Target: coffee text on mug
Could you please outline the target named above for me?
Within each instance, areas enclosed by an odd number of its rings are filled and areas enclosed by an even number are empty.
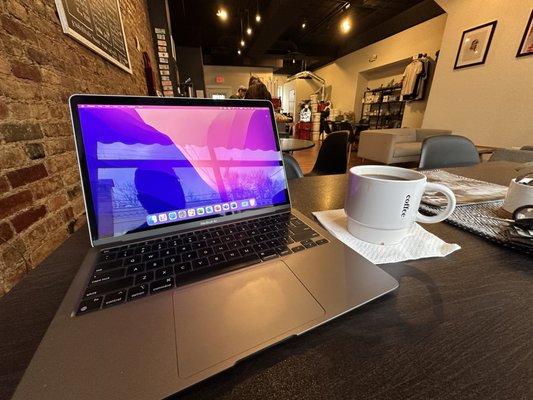
[[[408,209],[409,211],[410,203],[410,195],[407,195],[405,199],[404,204],[402,210],[401,216],[402,218],[406,216]]]

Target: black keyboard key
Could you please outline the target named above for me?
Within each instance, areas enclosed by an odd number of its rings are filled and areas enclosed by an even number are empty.
[[[184,263],[180,263],[174,266],[174,271],[176,275],[178,275],[190,272],[191,270],[192,272],[192,266],[191,262],[182,262]]]
[[[275,249],[277,253],[281,256],[285,256],[290,254],[293,252],[286,246],[280,246]]]
[[[303,246],[306,248],[316,247],[317,245],[316,243],[312,241],[307,241],[309,242],[302,242]]]
[[[240,249],[239,250],[239,251],[242,256],[246,256],[250,254],[254,254],[254,251],[252,247],[245,247]]]
[[[107,281],[124,277],[125,273],[125,269],[123,268],[119,268],[121,269],[116,269],[108,271],[105,271],[101,273],[94,274],[91,280],[90,281],[90,285],[92,285],[102,283]]]
[[[137,247],[135,250],[135,254],[145,254],[150,252],[151,250],[151,246],[140,246],[142,247]]]
[[[125,301],[126,297],[126,290],[123,290],[115,292],[106,295],[102,305],[103,309],[104,308],[116,305],[121,303]]]
[[[213,248],[215,253],[220,253],[225,251],[229,249],[228,248],[227,244],[218,244],[220,245],[215,245]]]
[[[151,283],[150,288],[150,293],[152,294],[161,292],[167,290],[171,289],[174,285],[174,279],[173,277],[169,277],[164,279],[155,281]]]
[[[155,272],[155,279],[162,279],[173,275],[173,268],[171,267],[166,267],[158,269]]]
[[[117,258],[123,258],[130,257],[134,255],[134,250],[132,249],[126,249],[128,250],[123,250],[118,252],[117,254]]]
[[[225,252],[224,255],[227,260],[230,261],[233,259],[237,259],[241,257],[241,256],[237,250],[232,250]]]
[[[177,256],[173,256],[167,257],[164,259],[164,265],[167,266],[171,266],[176,264],[180,262],[181,261],[181,257],[176,255]]]
[[[199,240],[207,240],[211,238],[211,234],[210,233],[206,231],[203,231],[197,234],[198,241]]]
[[[322,245],[328,243],[328,240],[326,239],[320,239],[315,242],[318,245]]]
[[[123,265],[123,260],[114,260],[116,261],[111,261],[99,264],[96,266],[94,272],[97,273],[108,270],[122,267]]]
[[[126,288],[133,285],[133,277],[129,276],[121,279],[109,281],[104,283],[89,286],[84,296],[86,298],[97,296],[110,292]]]
[[[143,264],[138,264],[136,265],[128,266],[126,274],[129,275],[134,275],[141,272],[144,272],[145,268]]]
[[[207,240],[207,244],[210,246],[213,246],[221,243],[221,242],[220,238],[216,237],[212,238]]]
[[[127,266],[140,263],[142,260],[142,256],[140,255],[136,255],[134,256],[125,258],[124,261],[124,265]]]
[[[177,245],[176,251],[177,249],[178,254],[184,252],[190,251],[192,248],[190,244],[183,244],[178,246]]]
[[[154,276],[154,275],[153,271],[148,271],[150,272],[143,273],[136,275],[135,280],[135,284],[137,285],[145,283],[147,283],[153,280]]]
[[[195,251],[191,251],[189,252],[183,253],[181,256],[183,261],[191,261],[197,258],[198,258],[197,252]]]
[[[220,238],[223,243],[227,243],[235,240],[235,237],[232,235],[225,235]]]
[[[101,254],[99,258],[99,262],[103,262],[102,263],[114,260],[117,258],[117,253],[113,252],[114,253],[107,253]]]
[[[142,257],[142,261],[146,262],[160,258],[159,257],[159,252],[152,252],[148,253],[145,253]]]
[[[162,267],[163,265],[163,260],[161,259],[156,259],[158,260],[153,260],[145,263],[146,267],[146,270],[150,270]]]
[[[213,249],[208,247],[209,248],[205,248],[198,250],[198,252],[199,256],[204,257],[213,254]]]
[[[235,241],[233,242],[227,243],[227,246],[229,250],[237,249],[242,247],[242,245],[239,241]]]
[[[270,250],[265,250],[258,253],[259,257],[264,261],[267,261],[276,258],[277,258],[280,256],[273,250],[268,249]]]
[[[143,285],[135,286],[133,287],[128,290],[128,295],[127,297],[128,301],[143,297],[147,295],[148,293],[148,285],[146,284],[141,284]]]
[[[152,250],[155,251],[161,250],[166,248],[167,246],[168,245],[164,242],[158,242],[152,246]]]
[[[197,242],[195,242],[191,244],[193,249],[200,249],[208,246],[205,240],[201,240]]]
[[[249,237],[241,240],[242,244],[246,246],[252,245],[256,243],[256,240],[253,238]]]
[[[214,265],[219,264],[225,261],[225,257],[221,254],[216,254],[218,255],[213,255],[208,257],[208,260],[211,265]]]
[[[295,246],[291,248],[290,248],[293,253],[299,252],[300,251],[305,250],[305,247],[301,245],[297,245],[299,246]]]
[[[76,313],[78,315],[82,315],[92,311],[99,310],[103,299],[103,296],[99,296],[92,299],[82,301],[80,304]]]
[[[176,254],[176,250],[173,248],[168,248],[160,251],[160,256],[161,258],[174,255]]]
[[[192,262],[193,269],[201,269],[206,267],[210,265],[209,264],[208,259],[204,257],[205,258],[199,258],[193,261]]]

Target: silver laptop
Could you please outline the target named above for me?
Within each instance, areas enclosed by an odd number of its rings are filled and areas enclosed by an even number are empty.
[[[15,393],[14,399],[158,399],[180,391],[236,364],[239,360],[287,338],[305,332],[397,288],[398,284],[393,278],[332,237],[312,221],[292,208],[270,101],[190,99],[77,95],[69,99],[92,246],[79,270]]]

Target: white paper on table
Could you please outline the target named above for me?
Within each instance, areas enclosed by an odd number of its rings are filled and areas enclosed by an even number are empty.
[[[419,224],[414,224],[405,238],[399,243],[395,245],[383,245],[368,243],[356,238],[347,231],[347,218],[343,209],[332,210],[312,212],[325,229],[342,242],[373,263],[378,264],[392,263],[431,257],[444,257],[461,248],[459,245],[447,243],[431,233],[422,228]]]

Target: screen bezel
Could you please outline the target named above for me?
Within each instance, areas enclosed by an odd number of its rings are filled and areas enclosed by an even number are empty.
[[[179,222],[123,235],[103,238],[98,237],[96,218],[89,178],[86,156],[78,110],[78,105],[93,104],[112,105],[187,106],[224,107],[265,107],[269,108],[277,152],[281,152],[272,102],[265,100],[215,99],[181,98],[164,98],[158,97],[136,96],[90,95],[75,94],[71,96],[69,100],[76,151],[80,173],[90,238],[92,246],[105,245],[140,240],[170,233],[184,231],[220,223],[226,223],[241,219],[290,209],[291,203],[286,174],[284,169],[285,181],[287,185],[287,203],[250,210],[239,213],[214,217],[207,217],[189,222]],[[282,165],[284,165],[283,157],[280,153]]]

